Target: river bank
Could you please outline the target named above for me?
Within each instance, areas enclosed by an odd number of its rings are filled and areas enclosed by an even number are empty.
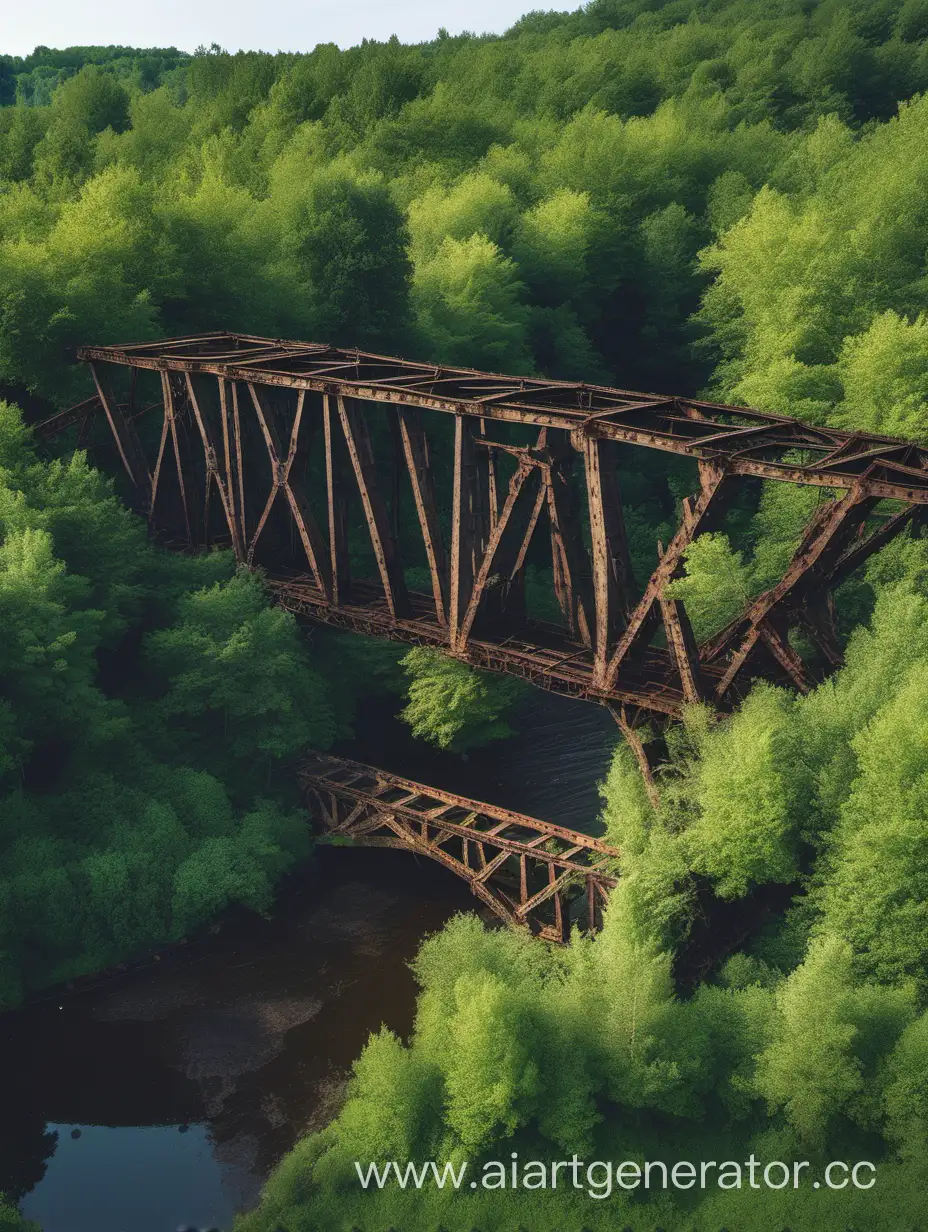
[[[172,1232],[179,1226],[228,1228],[234,1211],[252,1205],[269,1170],[299,1136],[326,1123],[337,1109],[352,1061],[381,1022],[403,1035],[412,1027],[415,984],[407,965],[422,939],[458,911],[477,908],[465,885],[442,867],[401,852],[321,847],[309,864],[286,879],[269,920],[243,912],[229,913],[218,928],[154,962],[68,994],[51,994],[0,1020],[5,1119],[0,1134],[0,1188],[23,1198],[23,1210],[48,1232]],[[355,739],[337,751],[420,780],[578,828],[595,830],[598,790],[617,736],[606,711],[532,691],[518,708],[513,739],[460,758],[424,747],[383,705],[365,707],[357,722]]]

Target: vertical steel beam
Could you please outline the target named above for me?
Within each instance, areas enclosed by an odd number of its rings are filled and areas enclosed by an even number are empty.
[[[465,619],[480,561],[486,549],[488,537],[489,515],[485,482],[481,482],[481,469],[474,438],[474,423],[468,418],[457,414],[455,421],[449,627],[450,646],[455,652],[464,649],[466,637],[463,631]]]
[[[580,520],[570,487],[570,477],[575,455],[573,450],[558,450],[546,472],[553,573],[555,591],[571,635],[587,646],[592,646],[595,628],[589,564],[581,536]]]
[[[230,431],[230,416],[227,381],[219,376],[218,387],[221,422],[225,488],[233,527],[233,544],[237,560],[244,563],[246,553],[244,536],[243,511],[237,504],[236,495],[236,478],[232,460],[232,435]]]
[[[629,610],[632,580],[632,572],[611,443],[587,435],[584,439],[584,455],[592,549],[592,562],[595,615],[595,673],[600,680],[604,677],[609,654],[620,627]]]
[[[347,536],[347,505],[343,488],[343,480],[338,463],[336,434],[330,395],[322,395],[323,410],[324,440],[326,463],[327,509],[329,537],[329,551],[332,573],[332,601],[336,606],[347,601],[350,594],[350,578]]]
[[[245,498],[245,481],[243,460],[242,431],[238,391],[238,383],[233,381],[231,385],[232,393],[232,421],[235,450],[235,461],[238,484],[238,498],[240,522],[240,535],[244,550],[249,541],[248,528],[247,508]]]

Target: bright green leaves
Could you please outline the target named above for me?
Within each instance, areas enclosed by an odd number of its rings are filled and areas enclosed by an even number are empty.
[[[127,92],[112,74],[93,64],[88,64],[55,91],[50,109],[49,126],[35,150],[36,175],[38,180],[47,184],[53,192],[66,193],[71,185],[84,179],[92,169],[96,136],[107,128],[120,132],[128,123],[129,101]]]
[[[434,258],[446,238],[463,241],[480,234],[501,248],[507,248],[518,219],[518,210],[513,192],[507,185],[483,172],[476,172],[461,177],[452,188],[445,190],[438,186],[432,187],[411,202],[409,209],[410,253],[417,266]]]
[[[852,947],[832,934],[814,939],[803,964],[776,990],[776,1011],[770,1024],[770,1041],[757,1060],[756,1088],[772,1109],[781,1110],[803,1148],[822,1150],[839,1119],[855,1121],[867,1127],[880,1121],[883,1111],[878,1091],[886,1082],[885,1063],[888,1054],[914,1017],[914,999],[910,986],[891,989],[855,982]]]
[[[597,1014],[608,1094],[617,1102],[627,1107],[662,1106],[673,1111],[673,1092],[679,1081],[679,1067],[665,1044],[669,1017],[673,1012],[674,989],[671,973],[672,953],[663,949],[649,916],[646,899],[634,877],[623,878],[614,892],[594,958],[596,970],[588,973],[600,986],[603,998],[598,1009],[590,1006],[589,1011]]]
[[[205,764],[235,764],[258,769],[307,747],[326,747],[334,736],[334,721],[323,682],[310,667],[307,653],[290,614],[268,607],[260,581],[252,573],[240,572],[231,580],[185,597],[179,605],[177,624],[150,635],[145,652],[150,669],[169,685],[157,705],[175,740],[189,748],[192,740]]]
[[[752,885],[768,881],[791,882],[798,873],[798,844],[803,820],[801,807],[804,784],[793,714],[794,699],[784,692],[764,686],[756,686],[733,721],[705,730],[700,743],[700,755],[692,786],[697,818],[686,831],[694,869],[712,877],[718,893],[724,897],[742,897]]]
[[[354,1074],[339,1122],[339,1132],[357,1151],[357,1159],[374,1160],[384,1156],[403,1160],[424,1157],[433,1146],[440,1099],[440,1078],[434,1067],[422,1057],[406,1048],[392,1032],[383,1027],[378,1033],[372,1034],[366,1047],[353,1066]],[[348,1179],[355,1179],[350,1162]]]
[[[829,860],[829,876],[822,895],[826,925],[852,943],[861,967],[883,981],[894,981],[913,976],[928,985],[928,763],[928,704],[924,695],[928,666],[924,661],[911,670],[896,694],[854,740],[859,774],[842,809]]]
[[[453,1010],[449,1025],[449,1049],[446,1055],[444,1071],[447,1125],[468,1154],[494,1139],[511,1137],[522,1119],[519,1106],[534,1100],[539,1092],[539,1073],[532,1059],[532,1037],[526,1033],[524,1009],[499,976],[482,974],[473,976],[463,975],[455,982]]]
[[[922,1159],[928,1146],[928,1012],[924,1012],[906,1028],[888,1059],[882,1076],[887,1135],[906,1157]]]
[[[701,316],[713,331],[726,362],[717,376],[732,400],[798,416],[809,421],[918,438],[925,434],[926,330],[921,314],[926,271],[924,247],[926,159],[924,135],[928,110],[920,98],[901,107],[898,116],[855,143],[836,120],[823,120],[786,162],[778,178],[786,192],[764,187],[751,207],[703,256],[704,267],[718,276],[706,296]]]
[[[106,700],[95,688],[96,663],[94,657],[103,613],[85,608],[88,588],[84,578],[69,575],[63,563],[55,558],[49,534],[39,529],[8,533],[0,548],[0,693],[3,699],[0,711],[0,769],[9,773],[14,767],[25,773],[26,763],[38,748],[48,757],[61,739],[74,738],[84,750],[113,735],[112,723],[119,723],[119,708]]]
[[[733,551],[727,537],[719,533],[706,533],[695,539],[684,553],[685,575],[669,585],[666,592],[669,596],[683,600],[697,640],[702,641],[717,632],[743,611],[751,595],[749,568],[744,564],[740,553]]]
[[[408,691],[409,703],[401,714],[415,735],[443,748],[458,752],[512,735],[505,716],[521,690],[520,683],[504,676],[480,672],[439,652],[417,647],[406,654],[401,662],[410,680]]]
[[[598,1117],[590,1103],[594,1079],[586,1058],[576,1048],[578,1017],[587,1004],[578,984],[564,983],[557,959],[526,935],[488,930],[472,916],[459,916],[420,949],[415,971],[423,986],[418,1008],[413,1056],[432,1067],[439,1080],[447,1135],[442,1151],[475,1154],[540,1116],[544,1135],[565,1147],[579,1147]]]
[[[464,241],[447,236],[433,256],[418,265],[413,275],[412,300],[417,322],[429,354],[447,363],[507,372],[531,372],[532,360],[527,348],[528,311],[522,302],[523,288],[516,266],[486,235],[474,234]]]
[[[876,317],[867,332],[846,338],[837,366],[842,380],[844,398],[836,413],[836,420],[852,427],[877,434],[901,436],[922,441],[928,434],[928,320],[920,315],[910,322],[893,311],[888,311]]]

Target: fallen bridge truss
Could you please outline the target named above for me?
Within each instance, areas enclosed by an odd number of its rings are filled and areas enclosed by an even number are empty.
[[[363,846],[396,848],[434,859],[468,882],[473,893],[502,920],[552,942],[566,942],[572,922],[590,932],[600,928],[603,906],[616,882],[620,851],[598,839],[553,824],[442,791],[363,764],[325,754],[312,754],[300,768],[299,778],[311,809],[326,831]]]

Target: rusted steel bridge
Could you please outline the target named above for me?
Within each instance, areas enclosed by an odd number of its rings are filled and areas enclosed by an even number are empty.
[[[598,930],[610,889],[616,884],[620,852],[597,838],[394,776],[386,771],[326,754],[314,753],[303,764],[298,775],[310,808],[330,834],[349,838],[361,846],[398,848],[436,860],[466,880],[474,894],[502,920],[550,941],[565,942],[573,922],[590,932]]]
[[[132,345],[82,348],[98,391],[93,398],[39,426],[49,435],[79,422],[81,444],[93,440],[94,422],[106,423],[138,505],[162,537],[189,549],[229,545],[241,561],[262,566],[280,603],[315,621],[437,648],[481,668],[514,674],[553,691],[608,704],[634,747],[640,716],[675,717],[686,703],[703,699],[723,711],[738,701],[750,677],[763,676],[807,691],[814,676],[789,639],[801,627],[827,668],[842,661],[832,602],[838,584],[928,507],[928,451],[909,442],[810,426],[786,417],[684,398],[430,365],[320,345],[222,333]],[[683,603],[668,594],[668,584],[683,573],[684,554],[698,534],[721,527],[730,500],[742,485],[760,480],[816,486],[823,495],[783,576],[716,636],[697,647]],[[649,578],[635,581],[626,536],[619,474],[635,469],[637,451],[662,451],[690,461],[693,493],[683,500],[680,523]],[[526,564],[543,540],[561,623],[532,620],[526,610]],[[417,565],[422,584],[411,587],[408,566]]]

